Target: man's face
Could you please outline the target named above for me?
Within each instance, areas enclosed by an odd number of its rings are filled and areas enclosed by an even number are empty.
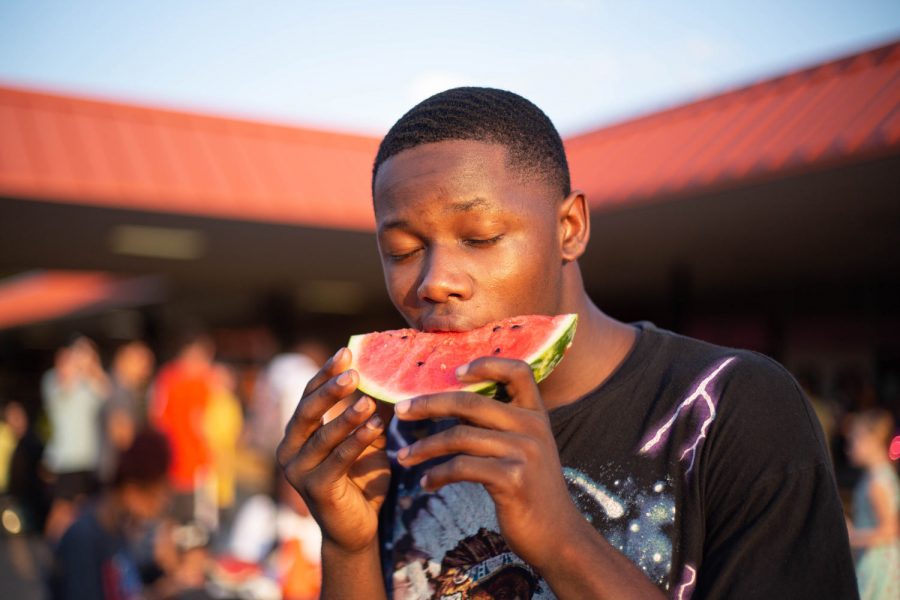
[[[525,180],[508,166],[505,146],[473,141],[448,141],[418,146],[395,155],[381,165],[374,185],[375,211],[379,249],[390,299],[412,327],[432,331],[460,331],[477,327],[494,320],[522,314],[555,314],[560,308],[562,292],[562,262],[558,211],[561,198],[551,186],[536,177]]]
[[[123,484],[121,491],[124,504],[132,517],[140,521],[149,521],[160,517],[165,511],[171,498],[171,490],[166,478],[152,483],[140,484],[129,482]]]

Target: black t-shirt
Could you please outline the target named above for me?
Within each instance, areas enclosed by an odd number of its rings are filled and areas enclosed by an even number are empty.
[[[857,598],[857,590],[844,519],[821,430],[813,412],[794,380],[780,365],[760,354],[710,345],[639,322],[637,342],[622,364],[599,388],[575,402],[552,410],[550,418],[570,496],[587,520],[671,598]],[[455,483],[429,495],[418,484],[424,466],[405,470],[393,460],[392,488],[381,517],[382,557],[389,592],[394,599],[556,598],[541,575],[511,552],[499,533],[493,503],[482,485]],[[394,420],[389,431],[389,453],[419,437],[452,423],[404,423]]]

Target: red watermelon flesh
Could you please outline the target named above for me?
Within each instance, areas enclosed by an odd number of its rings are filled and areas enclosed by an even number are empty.
[[[413,329],[392,330],[352,336],[348,345],[353,357],[351,367],[359,372],[360,378],[359,389],[374,398],[393,403],[410,397],[443,391],[464,390],[493,395],[497,387],[495,382],[462,383],[457,380],[455,372],[458,367],[480,357],[491,356],[523,360],[531,365],[537,382],[545,378],[561,360],[564,352],[571,345],[578,315],[566,314],[555,316],[534,315],[514,317],[494,322],[470,331],[429,333]]]

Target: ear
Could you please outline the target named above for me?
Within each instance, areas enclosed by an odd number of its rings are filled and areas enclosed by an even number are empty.
[[[559,204],[558,218],[562,259],[565,263],[572,262],[578,259],[584,252],[590,237],[590,219],[589,208],[584,193],[578,190],[574,190]]]

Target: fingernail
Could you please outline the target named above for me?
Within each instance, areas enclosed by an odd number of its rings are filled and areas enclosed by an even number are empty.
[[[409,456],[410,452],[409,447],[402,447],[397,453],[397,459],[402,460]]]
[[[420,487],[424,489],[427,489],[428,481],[428,476],[427,474],[422,476],[419,482]]]
[[[354,405],[354,410],[361,413],[366,411],[369,406],[369,397],[364,396],[358,400]]]
[[[463,365],[462,365],[456,369],[456,374],[457,378],[465,376],[468,372],[469,368],[469,364],[465,364]]]
[[[352,380],[352,376],[349,371],[345,371],[338,377],[337,382],[339,385],[344,386],[350,384]]]
[[[332,358],[332,362],[335,363],[339,361],[342,356],[344,349],[343,347],[337,350],[337,351]]]
[[[366,423],[366,427],[371,430],[374,431],[381,429],[383,423],[380,417],[375,413]]]
[[[395,412],[401,414],[405,414],[409,411],[411,404],[411,400],[404,400],[396,404],[395,408]]]

